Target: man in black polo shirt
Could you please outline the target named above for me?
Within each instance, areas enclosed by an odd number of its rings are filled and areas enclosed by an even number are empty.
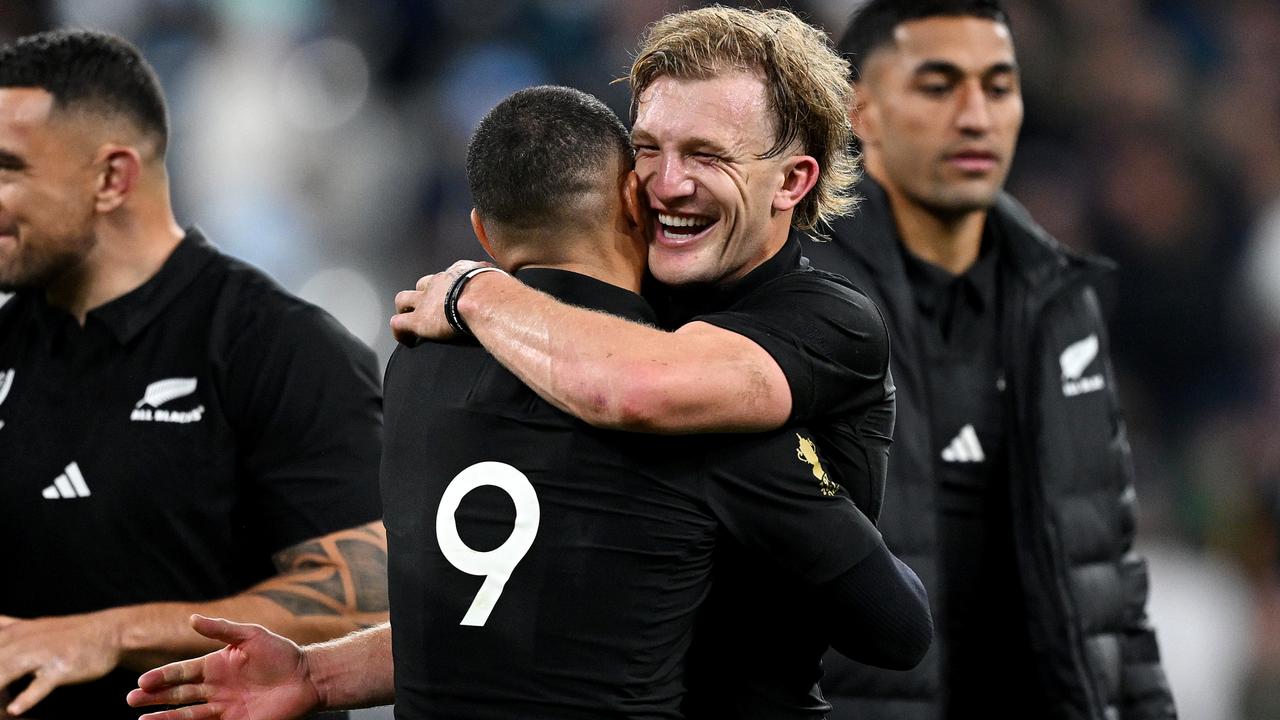
[[[0,691],[8,714],[42,718],[137,717],[123,699],[137,672],[167,658],[189,657],[217,647],[188,627],[194,610],[264,622],[299,640],[319,640],[386,619],[385,541],[375,483],[379,454],[380,408],[374,357],[324,313],[285,293],[262,274],[217,252],[197,231],[179,229],[171,213],[164,160],[168,121],[158,81],[136,49],[117,37],[75,30],[30,36],[0,49],[0,290],[17,292],[0,310],[0,549],[7,575],[0,597]]]
[[[393,630],[305,650],[241,626],[210,626],[236,645],[239,658],[294,658],[237,667],[228,651],[145,675],[134,701],[205,700],[224,714],[243,711],[255,718],[289,717],[318,703],[380,700],[369,689],[386,687],[357,662],[368,655],[385,662],[386,635],[394,644],[397,717],[522,718],[679,717],[685,652],[695,612],[707,593],[712,549],[721,528],[749,551],[789,568],[788,584],[808,592],[814,607],[838,615],[829,623],[838,647],[869,662],[910,665],[928,647],[930,624],[911,572],[884,552],[875,529],[828,477],[813,439],[799,426],[761,435],[666,437],[597,430],[542,401],[477,344],[399,347],[387,371],[387,442],[382,471],[390,546]],[[634,185],[618,191],[632,161],[626,130],[600,101],[568,88],[532,88],[509,97],[483,119],[468,149],[476,235],[502,267],[515,269],[523,281],[568,303],[640,322],[653,322],[653,313],[637,293],[645,264]],[[301,674],[278,671],[269,693],[248,684],[248,666],[267,674],[271,665],[309,668]],[[872,622],[879,607],[893,622]]]
[[[829,655],[825,687],[841,719],[1012,717],[1167,718],[1175,714],[1153,631],[1146,620],[1147,579],[1144,562],[1133,553],[1133,495],[1128,450],[1109,365],[1107,335],[1094,286],[1107,266],[1067,251],[1039,228],[1001,187],[1009,169],[1023,112],[1018,67],[1007,18],[995,0],[871,0],[853,18],[839,46],[851,60],[858,104],[854,116],[869,176],[858,186],[864,201],[858,216],[832,224],[833,241],[805,246],[815,264],[845,274],[873,295],[889,322],[898,392],[898,429],[881,526],[888,542],[922,572],[939,618],[938,649],[911,673],[887,673]]]

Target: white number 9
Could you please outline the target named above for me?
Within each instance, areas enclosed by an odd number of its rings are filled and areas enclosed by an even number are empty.
[[[468,574],[486,577],[460,624],[467,626],[484,626],[513,570],[530,548],[538,531],[540,519],[540,508],[536,492],[526,475],[506,463],[484,461],[470,466],[457,475],[445,489],[437,512],[436,533],[440,548],[446,559],[458,569]],[[489,551],[477,551],[465,544],[458,534],[455,515],[462,499],[471,491],[482,486],[494,486],[504,491],[512,498],[516,511],[514,526],[510,535],[501,546]]]

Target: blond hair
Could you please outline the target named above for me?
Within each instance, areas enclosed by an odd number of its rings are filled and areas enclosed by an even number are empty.
[[[634,112],[638,96],[661,76],[687,80],[706,80],[731,71],[763,72],[769,106],[776,118],[776,141],[760,158],[777,157],[797,143],[803,152],[817,158],[820,169],[816,186],[796,207],[792,225],[807,231],[851,211],[855,203],[851,190],[858,174],[858,157],[850,148],[852,132],[848,115],[849,98],[848,63],[835,52],[827,35],[785,10],[750,10],[714,6],[665,16],[648,29],[630,72]]]

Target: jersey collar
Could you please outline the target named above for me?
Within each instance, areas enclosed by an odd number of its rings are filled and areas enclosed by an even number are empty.
[[[91,311],[87,315],[104,325],[121,345],[127,344],[160,315],[163,310],[187,288],[217,252],[195,227],[187,229],[185,236],[156,274],[136,289]]]
[[[656,317],[651,307],[640,295],[582,274],[550,268],[522,268],[516,272],[517,278],[527,285],[547,293],[569,304],[609,313],[627,319],[648,324],[656,324]]]
[[[659,290],[655,297],[666,297],[664,316],[668,325],[674,326],[682,324],[695,316],[725,309],[747,296],[766,283],[790,272],[809,269],[808,259],[803,258],[798,234],[793,231],[779,250],[772,256],[739,280],[713,285],[694,285],[679,287],[666,287],[665,293]]]

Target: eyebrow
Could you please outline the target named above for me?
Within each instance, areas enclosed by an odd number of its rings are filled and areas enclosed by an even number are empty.
[[[22,170],[28,167],[26,161],[21,157],[7,150],[0,149],[0,169],[11,170]]]
[[[913,74],[917,76],[925,74],[936,73],[944,75],[950,78],[961,78],[965,73],[959,66],[951,62],[943,60],[925,60],[916,67]],[[1016,74],[1018,70],[1017,64],[1010,62],[998,62],[983,70],[982,77],[989,77],[1002,74]]]
[[[687,148],[696,148],[708,150],[714,153],[723,154],[728,153],[728,149],[719,143],[705,138],[695,136],[686,139],[682,144]],[[648,133],[642,130],[633,130],[631,134],[631,140],[633,145],[638,142],[657,143],[656,139]]]

